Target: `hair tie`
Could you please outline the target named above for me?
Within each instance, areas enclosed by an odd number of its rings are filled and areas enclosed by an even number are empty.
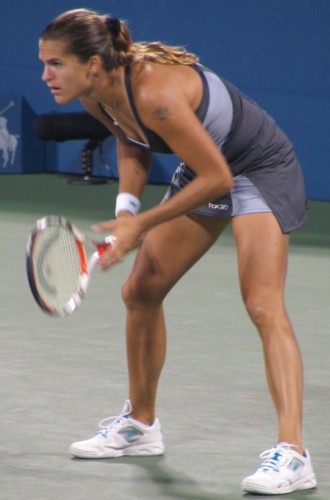
[[[109,31],[113,37],[113,39],[116,39],[120,32],[121,27],[121,23],[119,19],[114,17],[107,16],[105,20],[107,27]]]

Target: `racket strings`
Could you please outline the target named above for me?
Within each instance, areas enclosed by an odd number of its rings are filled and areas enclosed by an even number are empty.
[[[35,281],[40,294],[48,308],[59,311],[67,305],[78,290],[81,271],[81,257],[76,240],[69,228],[60,226],[56,227],[51,226],[42,231],[38,232],[33,248],[34,274]]]

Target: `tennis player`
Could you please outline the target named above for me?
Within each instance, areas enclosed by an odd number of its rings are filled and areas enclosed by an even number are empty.
[[[121,293],[127,309],[127,350],[130,388],[128,398],[121,413],[90,439],[73,443],[69,449],[75,457],[104,458],[126,455],[158,455],[165,451],[159,420],[155,416],[157,386],[165,358],[166,331],[162,305],[164,298],[181,277],[198,261],[217,240],[226,226],[231,223],[237,248],[238,266],[243,301],[261,339],[265,360],[267,378],[278,419],[278,433],[275,445],[261,455],[261,464],[254,473],[243,480],[242,489],[252,493],[280,494],[316,487],[310,455],[302,443],[302,414],[303,380],[301,355],[284,303],[284,294],[290,233],[306,222],[306,203],[303,178],[292,144],[269,116],[231,84],[199,63],[197,56],[179,47],[171,47],[158,43],[134,43],[124,21],[83,9],[64,12],[47,26],[40,38],[40,58],[44,65],[43,78],[58,104],[65,104],[77,99],[117,137],[118,148],[119,192],[116,204],[116,220],[100,223],[95,229],[100,232],[113,233],[117,243],[102,255],[101,265],[106,269],[122,259],[130,251],[138,247],[135,263]],[[176,154],[181,160],[162,203],[140,213],[140,198],[148,179],[152,152]]]

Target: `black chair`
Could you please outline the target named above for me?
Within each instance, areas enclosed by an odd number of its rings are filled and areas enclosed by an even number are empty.
[[[58,113],[44,114],[37,117],[32,124],[32,129],[35,135],[40,139],[46,141],[50,141],[63,142],[71,140],[89,140],[82,149],[82,178],[72,179],[69,182],[73,184],[83,185],[96,184],[103,184],[107,182],[104,178],[99,178],[93,177],[94,151],[99,148],[101,159],[103,152],[102,148],[104,140],[111,135],[110,131],[100,122],[87,112],[75,112],[73,113]]]

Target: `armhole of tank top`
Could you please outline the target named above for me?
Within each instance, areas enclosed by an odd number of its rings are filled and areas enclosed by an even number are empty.
[[[204,74],[203,70],[196,65],[192,65],[193,69],[199,74],[202,81],[203,91],[202,99],[196,111],[196,115],[202,123],[206,115],[208,109],[210,96],[209,93],[209,88],[207,80]],[[129,100],[130,105],[132,109],[134,115],[142,131],[145,133],[146,128],[140,118],[138,113],[134,102],[131,84],[130,73],[130,68],[128,65],[125,69],[125,84],[127,93]]]

